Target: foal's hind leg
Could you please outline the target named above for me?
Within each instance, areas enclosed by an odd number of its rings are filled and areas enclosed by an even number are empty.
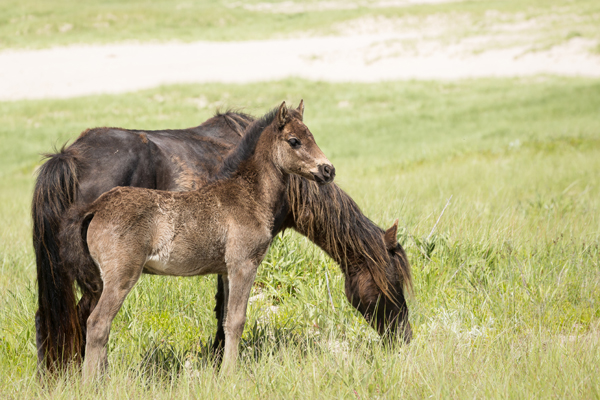
[[[143,267],[143,262],[136,263],[130,262],[122,266],[112,265],[100,267],[104,274],[104,287],[97,305],[87,320],[87,334],[86,347],[85,351],[86,355],[83,368],[83,375],[84,381],[88,381],[97,375],[99,368],[102,372],[107,366],[107,345],[109,338],[110,328],[113,320],[120,309],[124,300],[141,275]]]

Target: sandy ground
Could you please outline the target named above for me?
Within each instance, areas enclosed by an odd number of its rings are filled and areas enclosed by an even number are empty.
[[[370,82],[386,80],[425,79],[456,79],[480,77],[508,77],[547,74],[570,76],[600,77],[600,56],[590,51],[598,43],[581,38],[575,38],[541,51],[532,51],[532,46],[512,40],[498,46],[498,40],[515,30],[514,26],[504,30],[502,35],[488,36],[471,36],[454,40],[443,40],[444,31],[436,28],[435,20],[429,30],[411,28],[401,25],[389,27],[383,21],[361,20],[339,27],[340,36],[292,38],[262,41],[95,45],[62,47],[40,50],[9,50],[0,52],[0,100],[72,97],[91,94],[128,92],[173,83],[229,82],[240,83],[275,80],[292,77],[339,82]]]
[[[287,14],[291,14],[305,12],[331,10],[345,10],[361,8],[376,8],[399,7],[406,7],[418,4],[436,4],[453,2],[461,0],[395,0],[346,2],[342,1],[323,0],[316,2],[302,2],[286,1],[275,3],[255,3],[233,2],[229,4],[229,8],[241,8],[252,11]]]

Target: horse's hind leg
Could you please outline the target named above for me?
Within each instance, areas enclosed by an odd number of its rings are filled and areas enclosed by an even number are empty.
[[[82,332],[82,336],[80,353],[82,360],[85,358],[85,353],[87,330],[87,321],[90,315],[96,306],[99,300],[99,293],[94,293],[87,291],[89,292],[84,292],[77,306],[77,310],[81,328]]]
[[[86,292],[83,295],[77,306],[77,310],[81,328],[82,328],[82,336],[80,352],[82,360],[85,355],[86,331],[87,319],[98,301],[98,296]],[[45,367],[44,363],[45,353],[44,355],[43,340],[41,330],[41,318],[38,310],[35,315],[36,344],[38,360],[37,364],[38,370],[38,374],[42,376]]]
[[[41,330],[41,320],[40,313],[39,309],[36,311],[35,318],[36,339],[37,355],[38,357],[37,368],[40,378],[44,372],[44,357],[45,357],[43,345],[43,340]]]
[[[83,376],[85,382],[96,376],[99,369],[102,371],[106,369],[107,365],[107,345],[109,338],[110,328],[113,320],[120,309],[126,297],[141,275],[143,267],[142,263],[128,263],[122,266],[113,265],[101,268],[104,273],[104,287],[98,303],[87,320],[87,336],[85,353],[86,355],[83,368]]]

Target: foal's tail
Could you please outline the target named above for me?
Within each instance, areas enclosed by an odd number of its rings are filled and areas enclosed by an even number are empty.
[[[79,190],[77,173],[78,169],[78,162],[75,152],[63,147],[58,153],[46,155],[47,161],[40,167],[34,191],[32,207],[33,227],[33,243],[36,255],[39,308],[36,315],[36,327],[39,367],[45,366],[50,371],[63,368],[71,361],[80,358],[81,339],[81,327],[77,313],[74,286],[76,275],[61,259],[60,252],[59,231],[67,211],[74,203]]]

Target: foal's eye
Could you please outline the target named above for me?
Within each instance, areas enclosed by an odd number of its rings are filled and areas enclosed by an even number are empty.
[[[288,142],[292,148],[296,148],[300,147],[301,143],[297,138],[292,138],[288,140]]]

